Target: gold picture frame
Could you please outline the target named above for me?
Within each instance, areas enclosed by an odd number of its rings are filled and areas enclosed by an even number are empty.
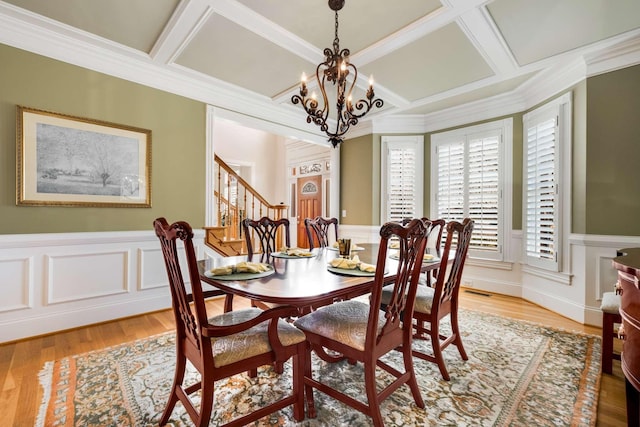
[[[138,207],[151,207],[151,131],[134,127],[17,106],[17,161],[16,204],[32,206]]]

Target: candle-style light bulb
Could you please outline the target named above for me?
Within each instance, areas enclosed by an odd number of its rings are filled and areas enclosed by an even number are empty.
[[[311,97],[315,102],[316,98],[316,94],[315,91],[313,92],[312,93]]]
[[[374,81],[372,75],[369,78],[369,86],[372,87],[374,83]]]
[[[307,79],[307,77],[305,73],[303,72],[301,76],[301,83],[306,83]]]

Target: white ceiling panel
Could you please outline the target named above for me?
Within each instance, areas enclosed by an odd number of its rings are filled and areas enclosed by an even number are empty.
[[[363,73],[374,76],[375,80],[385,87],[407,99],[413,101],[475,81],[492,76],[493,72],[488,65],[456,24],[452,23],[414,42],[402,47],[387,55],[362,67]]]
[[[563,53],[640,27],[640,0],[535,0],[497,0],[487,5],[489,11],[501,33],[520,65],[525,65]]]
[[[352,54],[386,37],[441,7],[439,0],[402,0],[401,7],[394,1],[348,0],[339,12],[339,36],[341,48],[349,48]],[[299,37],[321,49],[332,46],[335,30],[335,12],[329,8],[327,1],[242,0],[238,1]]]
[[[269,97],[274,96],[296,84],[303,71],[310,72],[315,65],[298,57],[292,53],[219,15],[213,14],[200,29],[177,59],[176,63],[232,84]]]
[[[7,2],[68,25],[115,42],[144,52],[149,53],[180,1],[178,0],[45,0],[8,0]]]

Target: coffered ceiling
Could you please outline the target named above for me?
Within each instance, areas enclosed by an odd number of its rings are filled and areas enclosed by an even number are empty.
[[[351,61],[359,69],[359,89],[365,91],[370,74],[374,77],[377,96],[384,100],[384,108],[369,115],[375,129],[375,123],[417,123],[425,129],[447,123],[446,112],[456,111],[467,119],[477,119],[493,105],[497,108],[492,114],[514,112],[505,110],[523,108],[590,75],[640,63],[640,0],[348,0],[339,14],[340,47],[351,49]],[[317,134],[317,129],[306,125],[302,111],[291,103],[291,96],[297,93],[301,73],[313,77],[316,65],[323,60],[323,49],[331,46],[334,35],[334,15],[324,0],[0,0],[0,43],[6,44],[203,101],[211,105]],[[472,107],[483,101],[481,111]]]

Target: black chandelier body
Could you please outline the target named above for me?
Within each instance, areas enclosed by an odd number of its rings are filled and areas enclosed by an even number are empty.
[[[374,107],[381,108],[383,104],[383,100],[375,97],[371,78],[366,94],[366,98],[353,102],[351,95],[358,76],[357,68],[349,62],[350,50],[345,48],[340,51],[338,33],[338,12],[344,5],[345,0],[329,0],[329,7],[335,11],[335,37],[333,43],[333,48],[324,48],[325,61],[319,64],[316,69],[316,76],[323,100],[322,108],[319,109],[319,102],[316,98],[314,93],[309,97],[304,73],[301,82],[299,95],[294,95],[291,100],[293,104],[301,104],[307,114],[306,123],[313,123],[319,126],[321,131],[326,133],[329,138],[328,140],[335,149],[343,141],[343,137],[352,125],[354,125]],[[326,87],[331,82],[337,89],[336,105],[336,124],[335,131],[330,131],[328,122],[330,111]],[[349,74],[353,77],[348,80]]]

